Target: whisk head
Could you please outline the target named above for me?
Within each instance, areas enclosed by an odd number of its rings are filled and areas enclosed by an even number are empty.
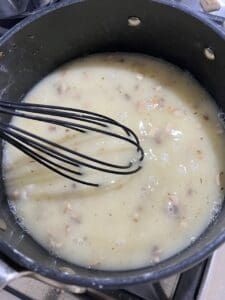
[[[98,172],[110,173],[118,175],[127,175],[135,173],[141,169],[141,162],[144,157],[144,153],[137,136],[131,129],[111,118],[100,114],[84,110],[65,107],[48,105],[25,103],[16,103],[5,101],[0,101],[0,112],[20,117],[47,123],[55,126],[59,126],[82,134],[93,133],[117,139],[125,144],[131,146],[135,155],[128,162],[121,164],[108,161],[85,154],[75,149],[66,147],[60,144],[35,134],[11,124],[7,124],[0,122],[0,137],[14,146],[33,159],[56,173],[79,183],[91,186],[99,186],[100,182],[95,182],[85,179],[88,168]]]

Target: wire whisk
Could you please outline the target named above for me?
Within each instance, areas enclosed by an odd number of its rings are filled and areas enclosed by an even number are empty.
[[[16,103],[0,100],[0,113],[8,114],[14,116],[52,124],[67,128],[84,134],[90,132],[95,132],[125,141],[134,147],[138,156],[135,161],[130,161],[124,165],[110,162],[98,159],[56,143],[11,124],[6,124],[0,120],[0,137],[4,140],[17,148],[25,154],[29,156],[36,161],[54,172],[69,179],[79,183],[91,186],[97,187],[101,184],[83,179],[84,175],[83,169],[87,168],[102,172],[120,175],[127,175],[135,173],[141,169],[141,162],[144,157],[144,152],[137,136],[131,129],[113,119],[98,113],[84,110],[58,106],[27,103]]]

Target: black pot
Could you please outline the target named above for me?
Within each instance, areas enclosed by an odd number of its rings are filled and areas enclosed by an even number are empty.
[[[42,78],[60,65],[76,57],[98,52],[111,51],[140,52],[163,58],[191,72],[212,95],[221,109],[225,111],[225,61],[224,57],[225,51],[224,33],[210,21],[206,21],[202,16],[194,14],[186,8],[173,6],[172,1],[131,0],[88,0],[84,1],[66,0],[61,3],[27,18],[2,37],[0,41],[0,95],[2,99],[20,101],[29,90]],[[4,184],[2,180],[0,191],[0,215],[5,221],[8,229],[0,231],[0,250],[11,259],[26,268],[61,282],[83,286],[110,287],[117,287],[149,281],[156,281],[171,274],[183,271],[204,259],[225,240],[225,208],[223,207],[218,217],[192,245],[174,256],[153,266],[148,266],[136,270],[115,272],[93,270],[69,264],[62,260],[52,256],[32,239],[16,222],[9,210],[4,191]],[[128,18],[136,16],[142,22],[136,26],[129,26]],[[68,267],[75,273],[69,274],[61,271],[61,267]],[[211,48],[214,53],[206,57],[205,48]],[[2,116],[5,121],[10,121],[6,117]]]

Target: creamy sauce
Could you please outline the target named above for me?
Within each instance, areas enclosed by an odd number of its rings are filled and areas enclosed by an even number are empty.
[[[98,188],[82,186],[53,173],[7,143],[4,148],[4,172],[10,207],[22,225],[36,241],[58,256],[73,263],[98,269],[119,270],[140,267],[156,263],[176,253],[191,244],[204,230],[218,211],[224,196],[224,178],[223,173],[225,169],[224,153],[225,143],[223,127],[217,117],[218,111],[210,97],[190,75],[167,63],[147,56],[120,54],[109,55],[105,54],[76,60],[57,70],[45,78],[32,89],[25,98],[24,102],[58,105],[85,109],[104,114],[121,122],[134,130],[139,137],[145,152],[145,156],[142,170],[135,174],[123,177],[114,175],[101,174],[96,175],[103,185]],[[120,150],[119,141],[109,142],[103,139],[67,131],[63,128],[14,117],[12,123],[18,126],[67,146],[74,147],[86,153],[114,159],[129,159],[127,152]]]

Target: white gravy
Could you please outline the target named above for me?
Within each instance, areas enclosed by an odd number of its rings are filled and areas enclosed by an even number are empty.
[[[218,111],[209,95],[189,74],[163,61],[148,56],[117,53],[96,55],[73,61],[49,75],[36,85],[24,98],[24,102],[58,105],[85,109],[104,114],[121,122],[134,130],[138,136],[145,151],[145,155],[142,170],[135,174],[123,177],[114,175],[96,174],[103,185],[98,188],[83,186],[53,173],[12,146],[5,144],[3,164],[9,204],[13,212],[19,219],[20,223],[34,239],[54,254],[70,262],[95,269],[116,270],[132,269],[153,264],[173,255],[188,246],[200,235],[215,216],[223,200],[225,162],[224,157],[225,141],[223,128],[218,119]],[[13,117],[12,124],[67,146],[74,147],[86,153],[114,159],[127,159],[127,153],[117,148],[120,143],[116,140],[112,143],[87,135],[75,133],[60,127]]]

